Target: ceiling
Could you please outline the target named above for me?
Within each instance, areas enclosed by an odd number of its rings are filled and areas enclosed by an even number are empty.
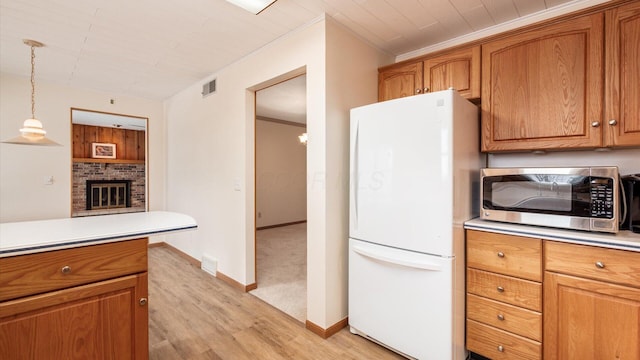
[[[136,117],[113,114],[76,109],[72,109],[71,118],[72,123],[92,126],[113,127],[123,129],[141,131],[146,131],[147,118]]]
[[[580,2],[586,0],[279,0],[257,16],[222,0],[45,0],[0,0],[0,72],[29,76],[29,49],[21,40],[31,39],[43,42],[46,46],[36,50],[36,78],[76,87],[87,88],[108,93],[112,96],[132,96],[158,100],[163,100],[299,27],[312,23],[325,13],[379,49],[398,56],[563,4]]]
[[[292,79],[258,91],[256,93],[256,117],[263,118],[274,119],[306,124],[306,75],[302,75]]]

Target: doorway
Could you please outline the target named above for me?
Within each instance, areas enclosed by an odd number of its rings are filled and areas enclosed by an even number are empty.
[[[256,91],[255,147],[256,151],[255,160],[256,207],[255,212],[256,228],[255,239],[256,288],[250,293],[302,322],[306,321],[307,242],[306,217],[306,143],[301,141],[306,134],[306,75],[302,75],[260,90]]]

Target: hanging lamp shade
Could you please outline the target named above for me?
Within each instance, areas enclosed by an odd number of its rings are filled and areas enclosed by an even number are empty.
[[[55,146],[61,146],[56,142],[46,138],[46,132],[43,127],[42,122],[36,119],[35,114],[35,48],[45,46],[41,43],[33,40],[26,39],[22,41],[27,45],[31,47],[31,104],[32,118],[25,120],[21,129],[19,130],[20,136],[3,141],[3,143],[26,145]]]

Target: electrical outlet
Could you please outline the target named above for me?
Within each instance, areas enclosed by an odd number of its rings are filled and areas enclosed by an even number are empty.
[[[44,176],[43,181],[44,185],[52,185],[54,182],[54,177],[52,176]]]
[[[262,216],[261,212],[258,212],[257,216],[258,214],[258,218],[261,218]]]

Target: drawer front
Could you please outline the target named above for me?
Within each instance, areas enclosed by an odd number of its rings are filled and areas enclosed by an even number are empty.
[[[10,257],[0,258],[0,301],[8,300],[89,283],[113,278],[125,275],[147,271],[147,250],[148,238],[53,251]]]
[[[467,292],[484,297],[540,312],[542,311],[542,284],[540,283],[511,277],[473,269],[467,269]]]
[[[550,241],[545,241],[545,270],[600,280],[640,288],[640,252],[636,252],[565,243]]]
[[[542,281],[542,240],[509,235],[500,234],[471,230],[467,230],[467,266],[488,271],[494,272],[540,282]]]
[[[467,310],[468,318],[507,331],[520,335],[539,342],[542,342],[542,313],[533,311],[481,297],[471,294],[467,294]]]
[[[467,340],[466,345],[467,349],[486,357],[496,360],[505,360],[520,359],[537,360],[541,359],[541,343],[513,334],[482,324],[472,320],[467,320]]]

